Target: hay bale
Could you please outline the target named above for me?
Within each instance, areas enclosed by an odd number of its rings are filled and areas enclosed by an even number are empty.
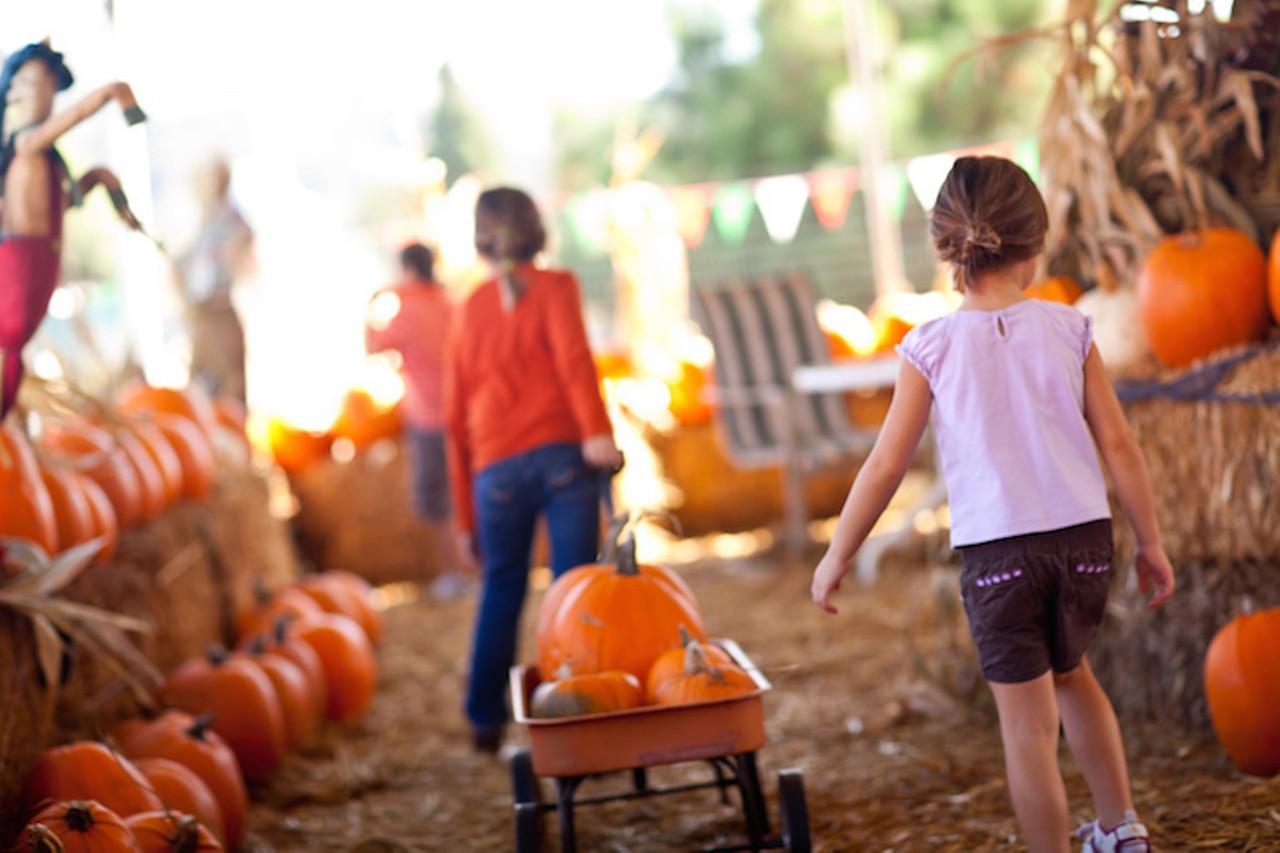
[[[210,642],[230,642],[230,620],[240,592],[251,589],[256,575],[272,586],[298,575],[286,524],[270,512],[267,484],[261,473],[244,466],[222,466],[211,495],[202,503],[180,503],[149,523],[124,532],[111,562],[89,567],[62,592],[64,598],[141,619],[154,627],[148,635],[131,635],[136,647],[162,674],[189,657],[204,653]],[[40,681],[30,620],[18,614],[0,609],[0,701],[5,711],[0,729],[0,838],[12,838],[25,818],[19,812],[22,785],[37,756],[44,748],[76,739],[102,737],[121,720],[139,712],[140,703],[104,662],[73,646],[67,659],[66,678],[54,703]]]
[[[1274,564],[1257,560],[1231,563],[1189,562],[1176,565],[1178,587],[1173,598],[1158,611],[1149,610],[1130,573],[1114,585],[1105,623],[1089,654],[1092,665],[1121,719],[1131,722],[1152,722],[1189,729],[1208,731],[1210,724],[1203,682],[1204,659],[1209,643],[1218,630],[1248,606],[1263,608],[1280,605],[1280,572]]]
[[[410,498],[408,455],[401,440],[379,442],[348,461],[320,460],[290,479],[299,506],[294,522],[299,548],[304,559],[321,570],[341,568],[356,572],[374,583],[429,579],[440,570],[429,529],[415,514]]]
[[[1222,380],[1212,391],[1217,398],[1190,400],[1156,396],[1124,403],[1125,410],[1148,462],[1165,548],[1174,562],[1195,561],[1222,563],[1280,558],[1280,493],[1274,485],[1280,478],[1280,401],[1264,403],[1247,399],[1280,394],[1280,346],[1246,348],[1220,353],[1204,365],[1156,378],[1165,388],[1229,363],[1238,358],[1244,359],[1225,369]],[[1125,524],[1116,526],[1121,550],[1132,551],[1132,533]]]
[[[781,467],[750,469],[737,468],[723,453],[713,424],[675,426],[664,430],[629,413],[614,426],[626,425],[639,440],[623,444],[628,457],[619,488],[628,504],[660,509],[674,516],[684,536],[751,530],[779,523],[782,519],[783,472]],[[847,470],[816,473],[805,480],[805,499],[810,519],[838,515],[857,468],[851,463]],[[651,486],[655,480],[659,487],[655,493]],[[632,500],[629,495],[643,495]]]

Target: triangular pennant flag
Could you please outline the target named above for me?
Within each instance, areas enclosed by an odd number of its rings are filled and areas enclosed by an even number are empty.
[[[906,172],[909,183],[923,209],[927,211],[932,209],[940,189],[957,158],[954,153],[947,152],[914,158],[907,165]]]
[[[676,228],[688,248],[694,248],[702,243],[709,221],[712,203],[712,191],[706,184],[667,187],[665,191],[676,213]]]
[[[888,162],[883,164],[877,178],[877,188],[879,192],[879,199],[883,209],[889,213],[894,222],[901,222],[904,214],[908,188],[905,172],[899,164],[892,162]]]
[[[754,212],[753,196],[750,187],[744,183],[729,183],[721,186],[715,197],[712,210],[712,217],[718,234],[725,243],[736,245],[744,240]]]
[[[810,199],[817,218],[823,227],[829,229],[839,228],[845,221],[853,193],[858,189],[858,171],[853,168],[813,172],[809,174]]]
[[[785,175],[761,179],[756,183],[754,196],[761,213],[767,231],[774,242],[783,244],[790,243],[796,235],[809,195],[807,182],[802,175]]]
[[[576,195],[569,203],[566,209],[566,216],[579,245],[587,254],[602,254],[607,250],[610,195],[608,189],[596,188]]]

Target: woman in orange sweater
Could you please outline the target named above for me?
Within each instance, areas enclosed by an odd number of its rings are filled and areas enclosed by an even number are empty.
[[[598,471],[616,469],[622,462],[603,401],[583,322],[578,283],[571,272],[538,268],[532,262],[545,246],[546,233],[532,198],[518,189],[498,188],[483,192],[477,202],[475,232],[476,249],[493,267],[494,277],[477,288],[455,316],[450,343],[445,402],[455,513],[462,550],[478,555],[483,565],[482,591],[475,625],[466,707],[476,750],[497,751],[508,716],[505,687],[515,656],[518,625],[526,591],[535,526],[540,515],[546,518],[554,576],[595,559],[599,543]]]

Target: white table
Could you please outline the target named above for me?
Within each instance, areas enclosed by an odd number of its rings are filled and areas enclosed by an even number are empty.
[[[792,381],[796,390],[807,393],[820,393],[891,388],[895,385],[901,361],[900,357],[892,355],[871,359],[815,365],[800,366],[793,374]]]

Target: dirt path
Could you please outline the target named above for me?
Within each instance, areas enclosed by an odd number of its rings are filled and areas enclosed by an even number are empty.
[[[999,741],[985,687],[975,682],[949,570],[902,566],[885,573],[876,585],[842,591],[841,616],[829,619],[807,602],[808,565],[784,565],[768,555],[734,560],[710,560],[679,567],[702,604],[710,634],[734,638],[774,683],[766,701],[768,743],[758,756],[772,822],[777,822],[776,772],[793,766],[803,772],[816,850],[955,851],[1019,850],[1005,784]],[[267,786],[254,790],[250,850],[511,850],[514,845],[510,776],[504,761],[472,755],[459,706],[473,600],[439,603],[422,598],[388,609],[378,694],[367,720],[354,729],[327,732],[323,744],[288,761]],[[1280,851],[1280,784],[1244,777],[1233,770],[1210,737],[1131,729],[1128,738],[1137,800],[1160,848]],[[579,850],[624,851],[688,850],[743,841],[741,810],[720,804],[713,791],[578,809]],[[1073,819],[1087,820],[1091,810],[1083,783],[1064,752]],[[655,782],[669,783],[704,774],[706,764],[654,770]],[[527,743],[524,731],[512,730],[513,744]]]

